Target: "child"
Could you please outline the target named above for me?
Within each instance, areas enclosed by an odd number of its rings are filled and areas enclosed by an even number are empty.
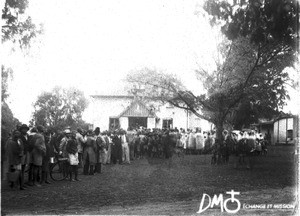
[[[75,175],[75,180],[78,181],[79,181],[78,176],[78,167],[79,161],[78,154],[78,150],[76,141],[73,139],[69,139],[67,143],[66,150],[68,154],[69,163],[70,163],[69,169],[70,181],[74,181],[74,179],[72,179],[72,173],[76,174]]]

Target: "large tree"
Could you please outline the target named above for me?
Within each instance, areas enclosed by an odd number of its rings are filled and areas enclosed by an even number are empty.
[[[43,31],[42,25],[38,26],[32,22],[32,19],[26,12],[29,2],[28,0],[6,0],[4,4],[4,8],[2,10],[2,18],[3,22],[2,29],[2,43],[9,41],[19,45],[18,46],[22,49],[30,46],[32,40],[39,34]]]
[[[44,126],[53,128],[62,129],[67,126],[74,127],[82,123],[82,114],[85,109],[88,105],[87,100],[84,96],[83,92],[75,88],[64,89],[59,87],[55,87],[51,92],[43,92],[38,98],[34,105],[35,110],[33,114],[33,123]]]
[[[5,0],[3,6],[1,3],[0,7],[2,7],[2,32],[1,39],[3,44],[11,43],[20,47],[21,51],[28,50],[32,41],[36,36],[42,32],[41,26],[36,26],[32,21],[31,17],[26,13],[26,9],[28,6],[28,0]],[[8,138],[9,133],[16,128],[16,124],[20,122],[14,117],[12,112],[7,103],[7,100],[9,96],[8,86],[10,81],[13,77],[13,69],[9,67],[5,66],[5,62],[1,67],[1,74],[2,78],[1,83],[2,90],[1,97],[1,112],[2,116],[1,123],[1,133],[2,145],[4,145],[4,141]],[[15,46],[12,46],[12,50],[15,51]]]
[[[238,123],[236,116],[243,107],[243,104],[259,105],[261,110],[277,110],[283,106],[288,96],[285,87],[285,83],[289,80],[287,72],[284,69],[289,66],[292,66],[295,59],[295,49],[297,28],[295,24],[295,20],[298,15],[296,9],[296,3],[292,1],[281,1],[288,5],[288,10],[279,10],[280,5],[276,3],[280,1],[240,1],[240,3],[233,2],[234,5],[230,5],[227,1],[207,1],[205,9],[210,15],[210,20],[213,26],[220,26],[227,38],[223,38],[218,47],[218,53],[214,67],[206,68],[199,62],[199,68],[196,72],[198,78],[202,83],[205,90],[203,94],[197,96],[180,84],[178,80],[171,75],[166,75],[162,73],[147,69],[139,71],[128,76],[128,81],[132,83],[141,85],[151,90],[147,93],[160,98],[178,107],[190,110],[199,117],[206,119],[214,123],[217,129],[217,137],[221,140],[223,128],[225,124],[233,124],[234,121]],[[270,7],[274,8],[276,5],[278,10],[270,11]]]

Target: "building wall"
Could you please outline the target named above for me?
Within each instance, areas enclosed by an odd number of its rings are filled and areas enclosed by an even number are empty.
[[[106,98],[100,97],[102,98],[91,98],[89,106],[87,110],[84,115],[87,122],[92,123],[94,128],[96,127],[100,127],[101,131],[109,129],[109,117],[116,117],[122,113],[131,103],[133,99],[127,98],[112,98],[108,97]],[[148,128],[162,128],[163,120],[166,119],[173,119],[173,128],[193,129],[197,127],[201,128],[203,130],[211,130],[211,123],[205,120],[201,119],[197,117],[191,113],[187,114],[186,110],[174,107],[167,104],[161,104],[157,102],[150,102],[157,107],[156,111],[156,115],[159,120],[155,118],[148,118],[147,122]],[[127,129],[128,125],[128,117],[124,117],[119,119],[120,125],[123,129]]]
[[[155,128],[156,127],[155,122],[155,118],[148,118],[147,121],[147,127],[150,128]]]
[[[87,121],[93,124],[94,128],[96,127],[100,127],[101,131],[110,129],[109,128],[109,118],[111,117],[115,117],[117,116],[129,106],[131,102],[131,99],[121,98],[123,99],[113,99],[109,98],[93,99],[93,97],[90,101],[89,106],[85,114],[86,118]]]
[[[173,119],[173,128],[177,127],[178,129],[180,128],[184,128],[185,130],[187,125],[186,120],[187,122],[186,112],[185,110],[177,108],[168,104],[166,104],[161,106],[160,106],[157,113],[156,114],[159,119],[160,119],[158,123],[157,122],[156,127],[161,128],[162,128],[163,120],[166,119]]]
[[[190,112],[189,115],[189,119],[188,126],[189,124],[189,129],[199,128],[203,131],[209,131],[213,129],[213,124],[210,122],[204,119],[198,117],[194,114]]]
[[[282,144],[286,143],[287,137],[287,130],[293,130],[293,134],[294,138],[296,136],[294,135],[296,131],[294,131],[294,119],[292,118],[283,118],[285,119],[280,119],[274,122],[274,129],[273,127],[274,135],[274,143],[278,143]],[[293,142],[288,142],[290,143],[294,142],[292,141]]]

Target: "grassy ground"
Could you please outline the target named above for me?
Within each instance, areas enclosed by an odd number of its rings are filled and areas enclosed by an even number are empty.
[[[144,159],[132,161],[131,165],[105,165],[103,173],[92,176],[86,176],[80,175],[81,182],[71,182],[66,181],[58,182],[40,188],[32,187],[24,191],[10,189],[6,182],[2,182],[2,191],[1,196],[2,200],[2,214],[133,214],[137,215],[144,214],[157,214],[176,215],[181,214],[196,215],[204,192],[211,196],[223,193],[225,199],[230,198],[225,192],[232,190],[240,192],[238,198],[242,205],[238,215],[291,215],[295,214],[295,209],[251,209],[242,207],[247,204],[296,204],[297,177],[296,173],[297,161],[293,154],[294,150],[293,146],[278,146],[269,148],[269,153],[267,157],[261,156],[254,158],[254,170],[247,170],[244,166],[237,169],[233,168],[235,157],[231,156],[229,165],[222,165],[214,166],[210,165],[210,155],[188,155],[183,158],[174,156],[170,164],[166,159]],[[205,211],[200,215],[223,215],[228,213],[221,213],[219,205]]]

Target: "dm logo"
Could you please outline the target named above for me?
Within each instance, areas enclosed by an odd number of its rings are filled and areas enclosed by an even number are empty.
[[[240,201],[236,198],[233,196],[238,195],[240,195],[240,192],[236,192],[233,190],[230,191],[225,193],[231,195],[231,198],[230,198],[224,200],[223,198],[223,194],[219,194],[219,196],[215,195],[214,194],[213,199],[207,194],[203,194],[202,199],[200,203],[199,210],[197,213],[201,213],[208,209],[209,208],[213,208],[215,204],[216,205],[219,205],[222,213],[224,211],[224,208],[227,213],[236,213],[240,210],[241,206],[241,205]],[[232,210],[227,207],[229,201],[232,203],[236,203],[237,205],[236,209]],[[204,203],[206,198],[208,198],[208,205],[204,207]]]

